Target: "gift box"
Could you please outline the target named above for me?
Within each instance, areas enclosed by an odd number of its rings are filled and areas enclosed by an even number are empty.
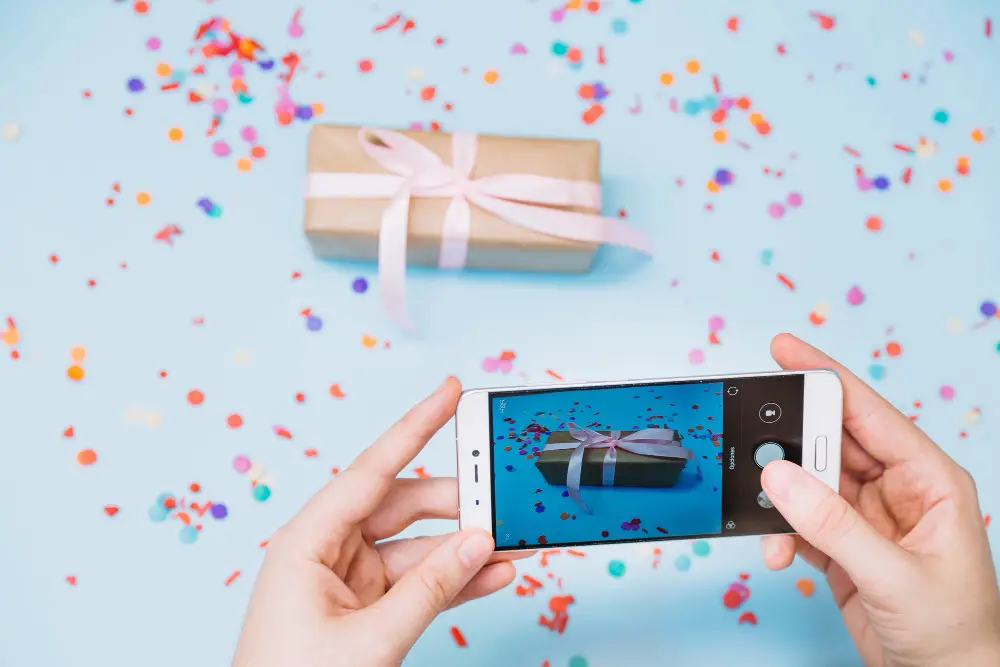
[[[675,486],[689,459],[678,451],[670,451],[672,455],[658,456],[636,453],[616,446],[616,456],[611,481],[613,486],[666,488]],[[553,431],[535,460],[535,465],[548,484],[558,486],[567,485],[567,475],[571,457],[576,449],[585,444],[572,436],[570,431]],[[582,452],[582,462],[579,486],[605,486],[605,462],[608,448],[585,447]],[[678,446],[682,437],[674,431],[667,429],[655,429],[665,442]],[[619,439],[627,439],[639,431],[619,431]],[[611,438],[613,431],[592,431],[600,436]]]
[[[308,140],[308,177],[305,210],[305,232],[317,256],[379,261],[379,289],[388,312],[401,324],[412,329],[404,309],[405,266],[414,263],[448,269],[469,268],[556,272],[588,271],[599,243],[617,244],[650,254],[647,236],[617,219],[601,217],[601,192],[599,182],[599,147],[596,141],[492,136],[463,132],[452,133],[384,130],[350,126],[313,125]]]

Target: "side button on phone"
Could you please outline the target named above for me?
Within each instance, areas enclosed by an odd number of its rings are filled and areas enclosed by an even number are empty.
[[[827,437],[821,435],[816,438],[815,443],[815,469],[821,472],[827,470],[827,449],[828,441]]]

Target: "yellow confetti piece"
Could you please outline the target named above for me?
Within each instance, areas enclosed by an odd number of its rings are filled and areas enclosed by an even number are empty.
[[[81,363],[86,359],[86,349],[82,346],[75,346],[71,349],[70,354],[71,358],[74,362]]]
[[[163,416],[160,412],[139,407],[132,406],[125,409],[125,422],[143,426],[150,428],[158,428],[162,426],[163,422]]]
[[[483,78],[486,83],[491,85],[496,83],[499,79],[499,73],[493,69],[489,69],[484,73]]]
[[[237,167],[239,171],[245,172],[249,172],[252,168],[252,161],[248,158],[240,158],[237,162]]]
[[[727,139],[727,132],[723,129],[718,129],[713,132],[713,140],[718,143],[724,143]]]
[[[168,132],[168,138],[173,142],[180,142],[183,138],[184,134],[182,129],[177,127],[172,127]]]
[[[698,60],[693,59],[686,62],[685,67],[686,71],[692,74],[698,73],[700,70],[700,64]]]
[[[952,183],[950,179],[947,178],[943,178],[938,181],[938,187],[941,192],[946,193],[952,190]]]
[[[664,72],[660,74],[659,79],[660,83],[665,86],[668,86],[672,84],[674,80],[673,74],[669,72]]]
[[[365,332],[362,337],[362,345],[366,348],[370,349],[376,346],[378,341],[373,337]]]
[[[143,192],[139,192],[136,196],[136,200],[139,205],[144,206],[148,205],[151,201],[151,197],[149,193]]]

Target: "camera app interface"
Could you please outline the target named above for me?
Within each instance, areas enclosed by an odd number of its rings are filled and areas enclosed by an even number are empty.
[[[792,531],[770,504],[759,483],[762,466],[777,457],[801,464],[803,377],[799,376],[770,376],[701,381],[490,393],[494,536],[498,550],[599,543],[783,532]]]

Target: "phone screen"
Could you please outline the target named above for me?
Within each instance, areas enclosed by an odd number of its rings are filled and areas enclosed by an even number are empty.
[[[804,375],[771,375],[767,376],[490,393],[490,418],[494,539],[499,550],[719,536],[793,532],[763,492],[760,481],[761,468],[772,459],[784,459],[802,465]]]

